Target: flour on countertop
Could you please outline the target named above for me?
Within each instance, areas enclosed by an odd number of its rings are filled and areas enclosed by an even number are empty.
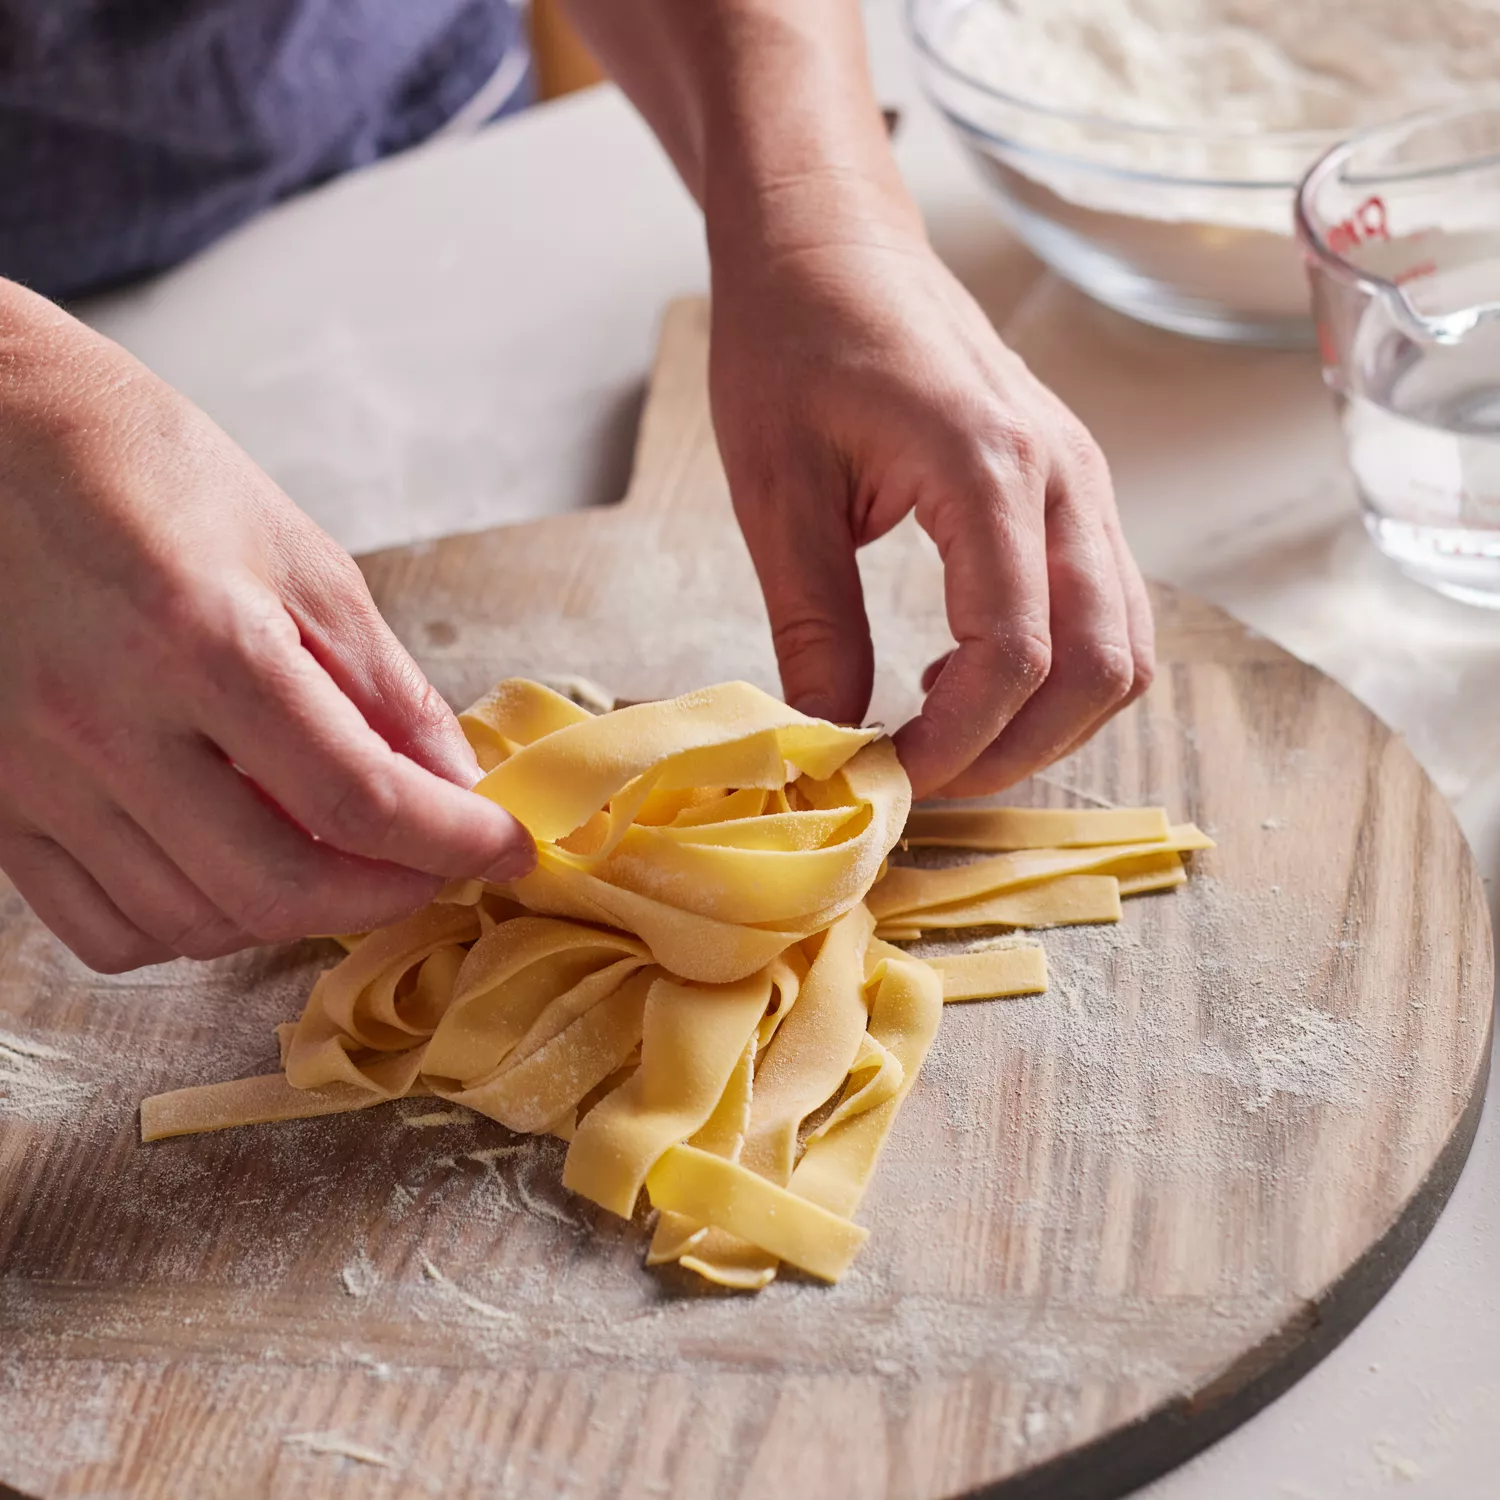
[[[333,1432],[303,1432],[290,1434],[281,1440],[285,1446],[298,1448],[312,1454],[338,1457],[376,1467],[387,1468],[393,1467],[393,1460],[382,1452]]]
[[[367,1253],[362,1248],[340,1271],[340,1281],[346,1293],[354,1297],[367,1297],[379,1283],[379,1277]]]
[[[0,1031],[0,1116],[10,1115],[47,1123],[66,1119],[78,1112],[98,1090],[92,1069],[73,1054],[29,1038]]]

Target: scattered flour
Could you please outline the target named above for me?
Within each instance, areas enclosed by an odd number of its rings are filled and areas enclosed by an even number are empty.
[[[465,1291],[443,1274],[425,1253],[421,1251],[418,1258],[426,1277],[467,1308],[483,1318],[500,1322],[513,1323],[516,1317],[514,1312],[487,1302]]]
[[[384,1468],[395,1467],[394,1461],[384,1453],[333,1432],[306,1432],[289,1434],[281,1440],[285,1446],[298,1448],[308,1453],[340,1457],[364,1464]]]
[[[360,1250],[340,1271],[340,1281],[346,1293],[354,1297],[368,1297],[378,1284],[379,1277],[365,1250]]]
[[[33,1121],[53,1123],[78,1113],[96,1093],[99,1084],[93,1067],[74,1055],[31,1038],[0,1031],[0,1116],[17,1116]]]
[[[1399,1451],[1390,1437],[1383,1436],[1374,1440],[1371,1445],[1372,1457],[1388,1479],[1406,1482],[1414,1482],[1422,1477],[1424,1471],[1416,1461]]]
[[[472,1110],[455,1108],[414,1114],[405,1114],[401,1116],[402,1124],[410,1128],[419,1129],[442,1128],[452,1126],[472,1125],[477,1118]]]

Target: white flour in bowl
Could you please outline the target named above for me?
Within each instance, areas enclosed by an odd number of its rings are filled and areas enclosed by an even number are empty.
[[[1500,0],[978,0],[955,19],[943,50],[950,63],[971,76],[1033,102],[1141,125],[1198,130],[1273,131],[1343,131],[1463,96],[1500,79]]]

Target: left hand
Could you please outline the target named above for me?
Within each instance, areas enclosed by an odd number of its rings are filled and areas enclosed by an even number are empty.
[[[838,721],[859,723],[868,709],[875,663],[854,552],[913,512],[943,556],[948,622],[957,646],[924,673],[925,707],[895,737],[917,796],[972,796],[1004,788],[1072,750],[1147,688],[1153,676],[1153,626],[1145,585],[1122,536],[1105,458],[1083,425],[1002,342],[981,310],[910,226],[843,227],[768,255],[764,246],[715,255],[711,376],[715,423],[736,509],[765,595],[787,700],[804,711]]]

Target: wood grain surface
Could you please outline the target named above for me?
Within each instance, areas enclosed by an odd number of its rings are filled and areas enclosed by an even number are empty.
[[[1333,1345],[1389,1285],[1435,1218],[1469,1147],[1485,1079],[1493,971],[1485,899],[1454,818],[1401,742],[1339,687],[1202,604],[1158,590],[1162,672],[1150,695],[1075,757],[1014,794],[1035,804],[1161,803],[1219,838],[1184,891],[1130,902],[1121,926],[1046,934],[1054,981],[1045,997],[952,1009],[859,1215],[874,1233],[854,1272],[835,1289],[786,1277],[756,1299],[711,1293],[642,1269],[642,1225],[615,1221],[560,1189],[561,1147],[417,1100],[345,1117],[139,1146],[135,1108],[149,1091],[273,1067],[272,1023],[294,1016],[330,949],[317,943],[102,980],[69,959],[6,888],[0,896],[0,1481],[46,1496],[924,1497],[1116,1495],[1204,1445],[1279,1391]],[[371,557],[366,570],[380,604],[450,700],[462,703],[505,673],[586,673],[627,699],[664,695],[735,675],[775,686],[767,628],[714,452],[704,392],[705,310],[686,302],[669,313],[630,496],[622,506]],[[893,720],[910,708],[919,668],[945,644],[934,556],[906,526],[867,554],[864,575],[882,663],[876,710]]]

